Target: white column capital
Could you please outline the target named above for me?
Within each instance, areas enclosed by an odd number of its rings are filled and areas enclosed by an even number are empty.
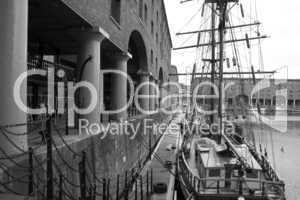
[[[132,56],[129,52],[118,52],[114,51],[111,55],[111,58],[112,56],[115,60],[123,62],[126,62],[133,57]]]
[[[93,40],[98,41],[100,42],[106,38],[109,38],[109,35],[105,32],[97,31],[97,30],[93,28],[94,29],[75,29],[69,30],[69,32],[75,39],[76,37],[78,41],[82,43],[85,43],[88,39],[88,41]]]
[[[150,78],[152,75],[152,73],[148,71],[141,69],[139,70],[138,70],[137,74],[141,76],[146,76]]]

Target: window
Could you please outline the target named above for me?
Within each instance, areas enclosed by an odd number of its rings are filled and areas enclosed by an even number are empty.
[[[157,45],[159,42],[158,37],[158,33],[156,33],[156,41]]]
[[[291,106],[294,104],[294,100],[290,99],[288,99],[288,105]]]
[[[259,103],[260,105],[264,105],[264,99],[259,99]]]
[[[111,16],[120,24],[121,7],[121,0],[111,0]]]
[[[143,0],[140,0],[139,3],[139,16],[142,20],[143,16]]]
[[[146,4],[145,3],[144,10],[144,20],[147,25],[148,17],[148,9]]]
[[[228,100],[228,105],[232,105],[233,104],[233,100],[234,99],[230,98]]]
[[[151,65],[153,65],[153,58],[154,60],[153,55],[153,50],[151,50]]]
[[[273,106],[277,105],[276,104],[276,98],[273,98]]]
[[[153,36],[154,32],[154,23],[152,19],[151,24],[151,33]]]
[[[266,99],[265,101],[265,105],[270,106],[271,104],[271,99]]]
[[[258,177],[258,171],[254,170],[250,170],[252,171],[247,172],[246,177],[249,178],[257,179]]]
[[[221,173],[220,169],[210,169],[209,172],[209,177],[220,177]]]

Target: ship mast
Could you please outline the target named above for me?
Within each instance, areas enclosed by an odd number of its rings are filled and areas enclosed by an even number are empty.
[[[192,31],[177,33],[177,35],[198,34],[207,32],[211,32],[211,41],[202,44],[198,42],[196,45],[192,45],[174,48],[172,50],[181,50],[186,49],[203,47],[210,46],[211,48],[211,59],[202,59],[203,62],[211,62],[211,70],[209,74],[211,79],[211,83],[214,84],[216,76],[218,76],[218,90],[219,94],[218,103],[218,116],[219,130],[220,132],[217,138],[217,141],[220,145],[223,132],[223,84],[223,79],[224,71],[223,73],[224,59],[224,48],[225,44],[229,43],[233,43],[242,42],[246,41],[248,45],[250,40],[255,40],[259,39],[268,38],[265,35],[251,38],[248,37],[239,39],[225,40],[225,30],[259,25],[261,23],[257,22],[248,24],[244,24],[233,26],[226,26],[226,19],[228,10],[227,7],[229,3],[233,3],[236,5],[240,0],[205,0],[204,4],[211,4],[211,29],[200,30],[196,31]],[[216,108],[215,101],[211,100],[210,103],[210,109],[213,110]],[[210,115],[210,121],[212,125],[215,121],[215,115]],[[219,50],[219,55],[216,59],[216,49],[217,45]],[[210,91],[210,95],[215,95],[213,87]],[[195,70],[193,70],[192,77],[194,78],[195,75],[200,73],[195,73]],[[216,72],[216,64],[218,61],[218,72]],[[218,41],[216,41],[216,32],[218,32]],[[218,21],[218,28],[216,28],[216,21]],[[181,2],[183,3],[191,0],[186,0]],[[225,72],[225,74],[235,74],[231,73]],[[238,74],[242,73],[239,70]],[[174,75],[181,75],[179,74],[171,74]],[[253,72],[246,72],[251,74]],[[188,73],[184,75],[189,75]]]
[[[211,3],[211,38],[212,42],[211,59],[211,83],[214,84],[215,82],[215,49],[216,45],[215,36],[215,4],[213,3]],[[211,101],[211,105],[210,103],[211,110],[214,110],[215,108],[214,104],[216,103],[212,100]],[[212,125],[214,122],[214,116],[213,113],[210,117],[210,121]],[[214,91],[212,87],[211,90],[211,95],[214,95]]]
[[[224,57],[224,36],[226,17],[227,2],[225,1],[218,1],[218,7],[220,12],[219,21],[219,52],[219,98],[219,108],[218,112],[219,116],[219,125],[220,135],[217,142],[220,144],[221,142],[221,137],[223,130],[223,121],[222,117],[223,113],[223,67],[224,61],[223,63]]]

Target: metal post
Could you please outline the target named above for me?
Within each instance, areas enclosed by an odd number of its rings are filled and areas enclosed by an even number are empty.
[[[52,159],[52,145],[51,128],[51,118],[50,115],[48,119],[47,117],[46,126],[46,137],[47,155],[47,200],[53,200],[53,176]]]
[[[129,190],[127,182],[128,177],[127,179],[128,174],[127,176],[128,172],[126,169],[125,174],[125,184],[124,182],[125,186],[124,184],[125,190],[125,200],[128,200],[128,194]]]
[[[110,179],[108,179],[107,184],[107,199],[109,200],[110,198]]]
[[[68,94],[69,96],[68,91],[69,90],[65,90],[66,97],[65,98],[65,134],[68,135],[69,135],[68,118],[68,111],[69,113],[68,105],[68,101],[69,99]]]
[[[196,187],[196,178],[197,177],[193,176],[193,184],[194,190]]]
[[[63,177],[61,173],[59,176],[59,195],[58,200],[62,200],[63,190]]]
[[[140,192],[141,198],[139,199],[143,200],[143,179],[141,175],[140,178]]]
[[[243,195],[243,183],[241,179],[239,181],[239,195]]]
[[[132,168],[131,171],[131,181],[133,181],[134,177],[134,168]]]
[[[120,176],[118,174],[117,176],[117,182],[116,195],[116,200],[119,200],[119,180]],[[126,191],[126,186],[125,189]]]
[[[151,193],[153,193],[153,168],[151,168],[150,174],[151,178],[150,179],[150,183]]]
[[[103,178],[103,200],[106,200],[106,180],[107,179]]]
[[[34,188],[33,183],[33,150],[30,146],[28,153],[29,153],[29,170],[28,185],[28,194],[30,197],[33,193],[33,186]]]
[[[135,189],[135,200],[139,199],[137,198],[138,192],[138,182],[136,180]]]
[[[149,196],[149,171],[147,171],[146,182],[146,193],[148,199]]]
[[[86,158],[86,154],[84,150],[82,153],[82,159],[80,163],[79,164],[79,169],[80,187],[81,199],[84,200],[86,200],[86,171],[85,166]]]
[[[149,134],[149,155],[148,159],[150,160],[151,158],[152,150],[152,146],[151,142],[152,144],[150,131],[148,134]]]
[[[89,189],[89,196],[87,198],[88,200],[92,200],[93,198],[93,186],[90,186]]]
[[[126,188],[128,184],[127,183],[127,175],[128,173],[126,169],[125,174],[125,178],[124,176],[125,182],[124,180],[125,188]]]

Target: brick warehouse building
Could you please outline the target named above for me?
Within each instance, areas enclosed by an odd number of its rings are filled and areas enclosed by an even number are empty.
[[[251,105],[255,107],[258,102],[262,109],[263,113],[266,112],[266,114],[279,109],[286,109],[291,113],[298,113],[300,109],[300,98],[299,91],[300,80],[296,79],[256,79],[256,85],[253,84],[253,80],[250,78],[244,78],[240,79],[236,78],[224,78],[224,85],[232,84],[232,86],[228,87],[225,92],[225,104],[226,108],[231,109],[237,109],[242,101],[248,107]],[[210,94],[210,87],[206,86],[199,88],[199,94]],[[204,99],[198,99],[199,103],[209,105],[209,101],[204,101]],[[200,79],[198,77],[193,84],[194,86],[200,83]],[[255,87],[258,89],[258,92],[253,92]],[[201,81],[209,81],[209,79],[204,79]],[[252,97],[250,96],[253,91]]]
[[[98,94],[97,108],[90,114],[83,116],[77,116],[76,119],[83,117],[95,123],[104,123],[111,120],[132,119],[139,114],[134,106],[123,112],[108,116],[100,113],[103,108],[107,110],[119,108],[126,104],[129,96],[126,80],[116,75],[99,76],[102,69],[116,69],[129,74],[134,81],[135,86],[146,81],[151,81],[159,85],[170,80],[168,76],[171,63],[171,51],[172,45],[165,8],[163,0],[84,0],[80,1],[74,0],[0,0],[0,21],[2,28],[0,35],[0,40],[2,51],[0,57],[1,75],[1,90],[2,98],[0,108],[1,115],[0,120],[0,125],[11,125],[22,124],[27,121],[38,120],[40,116],[29,116],[17,107],[13,98],[13,90],[14,84],[20,74],[28,69],[39,69],[46,70],[50,68],[56,73],[62,69],[67,73],[64,77],[54,77],[54,85],[58,88],[57,82],[78,81],[88,81],[96,87]],[[23,103],[31,108],[40,108],[44,105],[49,105],[50,100],[54,105],[47,108],[54,113],[56,122],[66,121],[66,116],[56,116],[58,104],[65,104],[64,100],[57,98],[57,94],[54,90],[54,97],[47,97],[48,86],[46,76],[33,75],[27,78],[27,84],[22,84],[20,97]],[[105,167],[101,166],[101,173],[106,170],[108,175],[120,170],[121,166],[117,164],[121,159],[127,164],[139,159],[144,155],[140,143],[137,147],[127,141],[107,143],[107,145],[115,144],[114,148],[109,150],[110,155],[117,155],[114,161],[101,160],[106,163]],[[13,147],[1,134],[0,139],[0,147],[9,155],[27,151],[31,144],[29,136],[23,133],[30,130],[29,125],[19,126],[14,127],[10,130],[21,135],[9,136],[20,149]],[[80,89],[79,94],[76,93],[74,101],[82,108],[86,107],[91,99],[86,90]],[[154,110],[162,106],[166,107],[171,105],[162,105],[157,99],[141,99],[141,105],[146,110]],[[89,145],[94,138],[89,138],[73,144],[74,149],[79,152],[85,146]],[[154,94],[153,88],[143,87],[141,94]],[[166,95],[169,91],[161,87],[160,96]],[[150,137],[147,141],[151,147],[155,142]],[[66,158],[70,165],[77,162]],[[120,152],[132,145],[132,149],[127,149],[125,153]],[[108,157],[104,151],[102,157]],[[111,165],[117,166],[110,170]],[[66,151],[63,146],[61,151]],[[137,154],[134,148],[138,148]],[[131,153],[132,157],[128,158]]]

